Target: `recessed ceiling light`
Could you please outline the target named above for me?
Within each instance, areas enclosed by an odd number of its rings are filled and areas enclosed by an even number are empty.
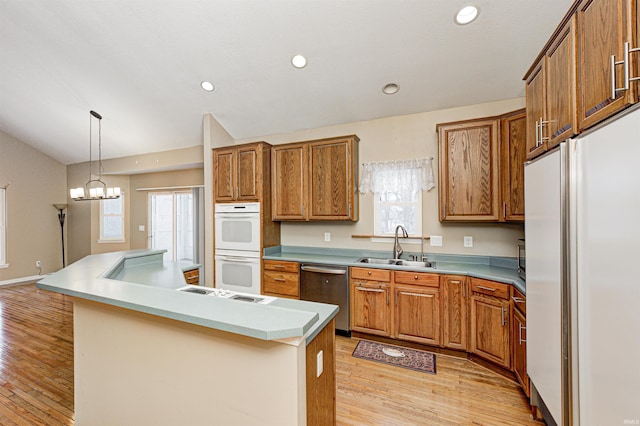
[[[383,93],[390,95],[397,93],[399,90],[399,86],[395,83],[387,83],[382,89]]]
[[[202,81],[201,84],[202,89],[203,89],[208,92],[211,92],[215,90],[215,89],[214,85],[210,82],[206,81]]]
[[[305,57],[299,54],[292,57],[291,62],[294,67],[300,69],[305,67],[307,63],[307,61]]]
[[[463,25],[469,24],[475,20],[479,14],[479,9],[474,6],[466,6],[461,9],[457,14],[455,18],[456,23]]]

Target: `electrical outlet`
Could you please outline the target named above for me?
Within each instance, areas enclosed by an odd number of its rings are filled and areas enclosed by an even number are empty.
[[[140,232],[144,232],[145,230],[145,225],[139,225],[138,229],[139,229]]]
[[[40,260],[36,260],[35,264],[36,266],[36,268],[40,268],[41,266],[41,262]]]
[[[331,233],[329,232],[325,232],[324,235],[324,241],[326,242],[330,242],[331,240]]]
[[[430,239],[430,246],[442,246],[443,244],[443,237],[441,236],[431,236]]]
[[[317,371],[316,373],[317,377],[321,377],[320,376],[323,372],[323,352],[321,349],[317,354]]]
[[[464,243],[464,247],[473,247],[473,237],[471,236],[464,236],[463,241]]]

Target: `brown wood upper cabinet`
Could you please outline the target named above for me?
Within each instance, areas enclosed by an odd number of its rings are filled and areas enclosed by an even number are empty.
[[[526,85],[527,133],[527,158],[532,159],[556,146],[561,142],[602,121],[638,100],[640,73],[640,51],[638,31],[640,27],[640,0],[576,0],[525,76]]]
[[[501,116],[450,123],[437,124],[439,139],[439,213],[440,221],[462,222],[477,221],[491,222],[508,221],[522,221],[524,217],[524,165],[526,136],[525,125],[526,116],[523,109]]]
[[[272,202],[273,220],[290,221],[348,220],[358,221],[358,198],[356,193],[358,174],[358,137],[354,135],[275,146],[273,150],[272,161],[273,198]]]
[[[213,149],[214,177],[214,202],[257,201],[262,201],[265,182],[269,184],[270,151],[271,145],[264,142],[260,142],[229,147]]]
[[[527,116],[527,158],[531,159],[556,146],[561,142],[577,133],[576,102],[575,86],[576,30],[575,18],[571,18],[561,27],[550,45],[538,62],[533,66],[525,77],[527,102],[526,106]]]
[[[501,221],[524,221],[524,163],[526,159],[526,114],[524,110],[519,110],[514,113],[502,117],[500,121],[501,134],[500,145],[500,150],[501,154],[500,165],[502,212]]]
[[[640,51],[631,52],[634,48],[638,48],[638,34],[633,32],[636,27],[638,16],[638,4],[636,0],[582,0],[579,5],[576,12],[578,24],[578,92],[579,105],[578,114],[580,130],[590,127],[637,101],[638,87],[638,80],[625,82],[625,42],[629,50],[627,66],[629,79],[639,76],[638,67]],[[617,89],[628,88],[625,90],[613,90],[614,84]],[[612,54],[614,63],[612,70]]]

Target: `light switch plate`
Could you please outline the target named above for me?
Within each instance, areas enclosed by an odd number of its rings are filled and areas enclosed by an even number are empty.
[[[139,225],[138,229],[140,232],[144,232],[145,230],[145,225]]]
[[[473,247],[473,237],[471,236],[464,236],[464,240],[463,238],[464,243],[464,247]]]
[[[329,232],[325,232],[324,235],[324,241],[326,242],[330,242],[331,240],[331,233]]]
[[[323,372],[323,352],[321,349],[317,354],[317,377],[321,377],[320,376]]]
[[[441,236],[431,236],[430,239],[430,246],[442,246],[443,244],[443,237]]]

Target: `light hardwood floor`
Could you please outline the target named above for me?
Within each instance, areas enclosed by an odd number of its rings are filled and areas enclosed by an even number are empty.
[[[358,340],[337,336],[337,425],[542,425],[531,420],[525,397],[515,384],[469,361],[441,355],[436,356],[437,374],[433,375],[359,359],[350,356]],[[72,302],[68,297],[38,289],[33,284],[0,289],[0,425],[73,425],[73,325]]]

